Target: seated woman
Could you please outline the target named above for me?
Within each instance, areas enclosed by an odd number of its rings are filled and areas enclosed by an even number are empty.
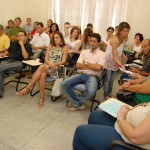
[[[14,24],[14,22],[11,18],[9,21],[8,19],[8,24],[5,28],[5,32],[6,34],[7,35],[10,29],[13,28]]]
[[[82,50],[89,49],[91,48],[90,44],[90,40],[91,36],[93,33],[93,32],[90,28],[86,28],[83,33],[83,34],[81,38],[81,42],[83,46],[82,45]]]
[[[113,35],[114,31],[114,28],[112,27],[108,27],[107,30],[107,36],[103,37],[102,40],[104,42],[107,44],[108,44],[110,40]]]
[[[51,76],[53,78],[57,78],[58,71],[58,67],[66,63],[66,61],[68,54],[67,47],[65,45],[64,39],[62,33],[58,31],[56,32],[55,32],[52,38],[52,45],[49,46],[46,52],[45,60],[46,64],[41,65],[37,70],[34,75],[30,83],[22,90],[16,93],[19,96],[23,96],[29,93],[30,89],[32,88],[34,84],[38,82],[39,83],[40,97],[38,105],[40,109],[41,108],[43,107],[44,98],[45,80],[47,75]]]
[[[115,140],[120,140],[148,149],[150,149],[150,132],[149,128],[150,124],[150,104],[148,103],[146,104],[137,106],[132,109],[131,109],[126,105],[122,106],[119,112],[118,111],[117,119],[113,117],[101,110],[95,111],[90,114],[88,122],[88,125],[82,125],[77,128],[74,135],[73,144],[73,150],[108,150],[110,143]],[[118,147],[113,149],[115,150],[125,150],[124,148]]]
[[[59,27],[57,23],[52,23],[50,27],[49,33],[50,41],[52,40],[53,34],[57,31],[59,31]]]
[[[66,46],[68,47],[69,58],[68,62],[69,61],[70,66],[73,66],[76,62],[78,58],[81,51],[80,49],[81,45],[81,40],[79,40],[79,27],[74,25],[64,25],[65,39]],[[70,32],[69,34],[69,28],[72,28]]]
[[[136,33],[134,38],[134,42],[128,47],[128,50],[135,51],[136,53],[135,58],[141,57],[138,55],[140,55],[142,51],[141,52],[141,47],[143,39],[144,39],[143,34],[139,33]]]
[[[49,34],[50,28],[50,27],[53,22],[50,18],[48,21],[47,19],[47,25],[45,29],[44,30],[45,33]]]
[[[147,77],[144,78],[144,77],[134,80],[129,81],[124,83],[124,84],[120,86],[119,90],[125,91],[123,90],[125,90],[135,93],[135,95],[133,99],[125,102],[133,106],[134,105],[139,104],[145,102],[150,102],[150,88],[147,87],[150,87],[150,76]]]

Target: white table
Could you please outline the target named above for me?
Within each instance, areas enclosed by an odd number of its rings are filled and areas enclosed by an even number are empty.
[[[35,60],[25,60],[21,62],[28,65],[35,67],[33,66],[38,66],[44,63],[38,62]]]

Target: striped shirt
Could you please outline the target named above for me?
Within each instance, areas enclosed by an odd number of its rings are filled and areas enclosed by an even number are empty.
[[[142,65],[141,71],[148,72],[149,74],[150,70],[150,56],[144,56],[143,61],[143,67]]]

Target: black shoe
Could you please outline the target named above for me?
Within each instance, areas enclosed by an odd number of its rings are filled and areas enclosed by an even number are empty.
[[[0,99],[3,98],[3,95],[0,95]]]

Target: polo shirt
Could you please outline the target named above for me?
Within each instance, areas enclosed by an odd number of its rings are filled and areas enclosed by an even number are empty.
[[[4,49],[8,49],[10,45],[10,41],[7,35],[3,34],[4,35],[0,36],[0,51],[1,53]]]

